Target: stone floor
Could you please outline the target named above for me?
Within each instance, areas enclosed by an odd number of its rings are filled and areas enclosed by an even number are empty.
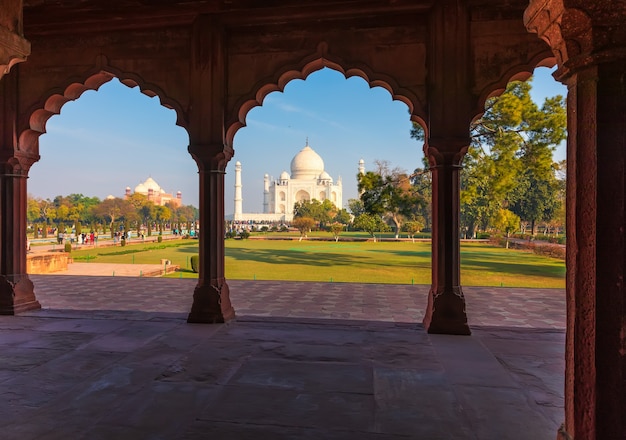
[[[464,288],[473,336],[428,335],[420,324],[427,292],[426,286],[358,285],[351,284],[231,281],[231,298],[239,318],[226,325],[185,324],[195,280],[32,275],[43,310],[14,317],[0,316],[0,439],[17,439],[429,439],[523,440],[554,439],[563,417],[563,392],[565,303],[563,290]]]

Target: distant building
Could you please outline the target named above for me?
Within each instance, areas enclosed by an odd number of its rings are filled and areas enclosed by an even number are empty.
[[[164,206],[168,203],[170,203],[177,207],[182,206],[182,195],[181,191],[178,191],[175,196],[171,193],[166,193],[158,184],[155,180],[150,177],[149,178],[135,187],[133,193],[145,195],[149,201],[151,201],[156,205]],[[126,186],[125,193],[125,199],[128,199],[131,195],[131,188]]]
[[[227,220],[266,222],[285,221],[290,222],[293,218],[293,209],[296,202],[316,200],[320,201],[329,200],[338,208],[342,208],[342,182],[340,177],[335,181],[324,169],[323,159],[309,146],[307,141],[305,147],[296,154],[291,161],[291,175],[286,171],[281,172],[279,179],[272,181],[267,173],[264,177],[263,202],[263,213],[243,213],[243,206],[241,175],[241,162],[235,162],[235,189],[234,212],[233,216],[227,216]]]

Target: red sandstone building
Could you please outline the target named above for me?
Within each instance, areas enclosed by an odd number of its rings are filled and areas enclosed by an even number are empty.
[[[2,141],[0,185],[0,313],[13,314],[40,307],[26,269],[26,199],[28,170],[39,158],[38,140],[49,117],[59,113],[63,104],[115,77],[125,84],[140,87],[145,94],[159,96],[162,104],[175,110],[190,139],[189,151],[199,168],[200,206],[200,276],[188,322],[225,322],[235,317],[224,272],[224,170],[235,153],[234,134],[245,124],[247,111],[263,102],[265,95],[326,66],[350,76],[359,75],[373,86],[380,86],[409,107],[412,120],[423,125],[426,135],[424,150],[432,169],[433,193],[432,283],[424,325],[430,333],[469,334],[464,297],[460,283],[459,226],[459,171],[469,144],[469,124],[483,111],[486,98],[501,93],[509,80],[528,78],[537,65],[558,65],[555,78],[568,86],[567,291],[568,324],[566,354],[565,420],[559,439],[626,439],[626,109],[626,3],[622,0],[285,0],[281,1],[213,0],[184,1],[95,0],[88,2],[34,0],[3,0],[0,12],[0,134]]]
[[[158,184],[152,177],[150,177],[137,185],[132,192],[130,187],[126,187],[125,192],[125,197],[126,199],[130,197],[132,193],[142,194],[146,196],[148,200],[159,206],[163,206],[169,203],[176,207],[180,207],[182,204],[182,194],[179,190],[174,197],[173,193],[168,193],[162,188]]]

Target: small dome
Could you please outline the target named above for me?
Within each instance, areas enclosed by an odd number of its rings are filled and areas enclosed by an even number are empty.
[[[326,180],[331,181],[333,180],[331,176],[325,171],[321,173],[319,177],[320,180]]]
[[[316,179],[324,170],[324,163],[321,157],[307,144],[291,161],[291,173],[292,179]]]
[[[241,162],[239,161],[238,161],[234,164],[237,166],[241,166]]]
[[[289,180],[290,178],[290,174],[285,171],[283,171],[280,176],[280,180]]]
[[[116,198],[112,195],[109,195],[104,199],[108,200],[112,200]]]
[[[128,186],[124,189],[129,190],[130,190],[132,189]]]
[[[148,188],[142,183],[141,183],[135,187],[134,190],[135,193],[146,194],[147,194],[148,190]]]

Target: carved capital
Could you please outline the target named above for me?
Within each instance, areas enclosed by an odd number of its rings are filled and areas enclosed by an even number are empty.
[[[429,138],[424,145],[424,153],[428,160],[431,169],[443,166],[451,166],[460,167],[463,157],[467,153],[470,143],[469,137],[467,138]]]
[[[188,146],[188,150],[196,162],[200,172],[204,172],[215,171],[224,172],[227,164],[234,155],[234,150],[229,146],[222,144],[192,144]]]
[[[40,159],[40,155],[35,155],[20,151],[16,151],[11,155],[0,154],[0,176],[27,177],[31,166]]]
[[[5,27],[0,26],[0,79],[9,72],[12,66],[20,62],[24,62],[30,53],[31,48],[30,43],[24,38]]]

